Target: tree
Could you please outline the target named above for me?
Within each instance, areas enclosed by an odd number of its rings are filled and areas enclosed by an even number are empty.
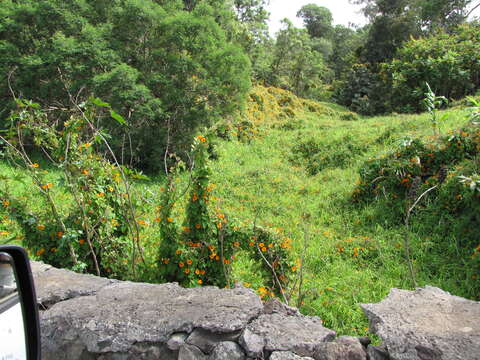
[[[199,128],[230,114],[240,107],[250,86],[250,63],[240,47],[233,44],[211,14],[216,12],[207,4],[200,4],[192,11],[185,11],[179,1],[125,0],[100,1],[88,0],[39,0],[34,2],[25,0],[4,0],[0,9],[0,72],[4,79],[0,84],[0,101],[6,110],[13,103],[8,85],[20,96],[34,100],[44,106],[70,107],[70,96],[82,98],[96,96],[108,102],[128,120],[128,126],[122,128],[105,118],[104,125],[113,135],[112,143],[116,150],[130,149],[132,162],[150,169],[163,168],[163,155],[167,152],[181,153],[188,148],[193,133]],[[0,122],[9,114],[3,111]]]
[[[319,6],[315,4],[309,4],[304,6],[298,11],[297,16],[303,19],[304,24],[307,30],[311,37],[322,38],[330,38],[332,31],[332,24],[333,18],[331,13],[328,8]]]
[[[326,71],[321,54],[312,48],[312,42],[310,37],[306,30],[295,28],[288,19],[283,19],[283,27],[279,32],[277,36],[273,52],[273,58],[270,75],[270,84],[293,91],[296,95],[304,97],[314,97],[315,92],[322,86],[322,78]]]

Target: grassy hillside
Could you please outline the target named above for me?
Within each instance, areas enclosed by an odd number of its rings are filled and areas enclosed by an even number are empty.
[[[213,163],[215,183],[226,210],[247,223],[254,219],[259,226],[272,227],[294,240],[295,250],[301,256],[306,238],[305,278],[302,310],[306,313],[319,315],[327,325],[344,333],[362,334],[367,326],[357,304],[378,301],[393,287],[411,288],[412,284],[404,254],[403,241],[405,230],[402,222],[391,220],[388,207],[382,209],[386,214],[379,214],[379,205],[375,202],[360,205],[351,199],[359,180],[359,170],[366,160],[380,156],[392,150],[405,137],[432,138],[433,131],[428,114],[414,115],[400,115],[359,119],[336,106],[335,111],[299,112],[293,117],[281,120],[266,116],[263,123],[257,124],[257,135],[241,140],[219,140],[216,149],[219,159]],[[452,274],[460,264],[452,264],[450,271],[433,274],[416,266],[418,285],[428,284],[439,286],[456,294],[468,296],[464,283],[458,283],[458,276]],[[441,125],[442,134],[461,127],[466,121],[466,110],[446,110],[448,117]],[[428,251],[428,236],[424,233],[414,236],[415,259]],[[237,277],[251,283],[254,276],[246,267],[237,270]],[[323,104],[326,111],[329,104]],[[304,214],[310,215],[307,221]]]
[[[355,201],[360,181],[359,171],[368,159],[381,157],[393,152],[405,137],[436,141],[428,114],[361,118],[338,106],[302,100],[283,90],[257,87],[252,94],[246,110],[238,119],[218,125],[214,131],[217,135],[213,142],[211,166],[217,207],[246,227],[253,226],[269,228],[285,239],[291,239],[297,264],[294,271],[299,272],[303,261],[302,289],[292,295],[291,304],[299,306],[303,313],[320,316],[327,326],[343,334],[365,335],[368,325],[358,305],[381,300],[392,287],[410,288],[414,286],[405,254],[405,229],[402,216],[405,207],[401,202],[377,201]],[[416,282],[420,286],[427,284],[437,286],[461,296],[476,297],[478,267],[463,261],[464,253],[474,249],[459,249],[459,240],[455,237],[443,239],[457,247],[444,257],[456,252],[455,258],[445,259],[435,250],[435,240],[441,236],[434,223],[414,222],[409,234]],[[136,182],[135,187],[142,206],[140,213],[142,228],[141,240],[152,268],[159,242],[155,206],[164,185],[164,178],[158,177]],[[5,162],[0,162],[0,170],[3,177],[2,188],[29,203],[34,210],[46,206],[36,196],[27,177]],[[257,270],[258,265],[240,252],[233,266],[233,279],[257,290],[265,285]],[[445,111],[448,116],[439,126],[443,135],[466,124],[467,110],[459,108]],[[24,235],[14,220],[4,214],[0,227],[0,242],[11,241],[21,242]],[[52,183],[58,182],[60,175],[56,169],[47,167],[39,157],[38,164],[47,171]],[[182,207],[175,207],[173,218],[183,218]],[[62,185],[51,189],[62,197]],[[66,196],[62,206],[69,206],[72,200]],[[18,181],[11,180],[13,174],[19,174]],[[188,181],[185,175],[179,182]]]

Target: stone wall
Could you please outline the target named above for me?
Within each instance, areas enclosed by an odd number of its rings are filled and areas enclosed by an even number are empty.
[[[298,311],[275,300],[263,303],[252,290],[242,287],[231,289],[220,289],[213,287],[186,289],[171,283],[158,285],[110,280],[76,273],[33,262],[32,266],[40,309],[42,337],[42,359],[69,360],[107,359],[224,360],[257,359],[283,360],[304,359],[326,360],[441,359],[480,359],[480,303],[455,297],[439,289],[429,287],[412,291],[393,290],[385,300],[378,304],[362,305],[370,321],[371,327],[384,341],[381,347],[371,346],[369,338],[336,337],[335,332],[324,327],[318,317],[303,316]]]

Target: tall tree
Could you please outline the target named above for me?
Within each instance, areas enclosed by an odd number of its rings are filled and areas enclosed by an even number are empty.
[[[328,8],[319,6],[315,4],[309,4],[304,6],[298,11],[297,16],[302,19],[307,30],[311,37],[322,38],[329,38],[332,33],[332,24],[333,18],[331,13]]]

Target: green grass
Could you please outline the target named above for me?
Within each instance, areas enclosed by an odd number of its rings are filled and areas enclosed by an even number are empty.
[[[404,230],[401,222],[388,215],[395,212],[376,203],[360,205],[353,202],[351,196],[358,178],[358,171],[364,161],[387,152],[404,136],[427,137],[434,133],[427,115],[403,115],[366,118],[355,121],[344,121],[337,118],[307,113],[294,119],[285,120],[284,126],[260,126],[258,135],[247,141],[215,139],[216,160],[212,161],[212,183],[216,184],[215,195],[219,199],[215,204],[246,227],[255,225],[272,228],[293,240],[295,257],[301,258],[305,238],[307,241],[304,269],[303,299],[299,299],[297,293],[292,299],[292,305],[300,305],[303,313],[321,317],[327,327],[335,329],[339,334],[364,335],[368,333],[368,324],[358,304],[377,302],[387,295],[391,287],[412,288],[402,245]],[[141,215],[151,226],[145,227],[142,238],[148,256],[152,263],[159,240],[154,223],[154,209],[164,178],[158,177],[148,181],[135,184],[138,193],[145,200]],[[250,283],[254,289],[263,284],[255,269],[257,265],[240,254],[234,266],[235,280]],[[416,267],[418,285],[430,284],[461,295],[461,287],[449,279],[448,273],[438,276]],[[26,176],[20,181],[7,181],[10,192],[31,202],[33,211],[43,206]],[[21,243],[22,237],[17,226],[6,216],[2,216],[0,224],[0,242],[11,239]],[[464,110],[452,110],[447,120],[440,126],[443,132],[460,127],[465,121]],[[311,171],[312,160],[308,152],[300,157],[296,149],[308,140],[320,150],[328,149],[312,162],[317,170]],[[420,259],[426,255],[421,249],[426,239],[413,233],[416,252],[413,256]],[[5,175],[22,174],[4,162],[0,162],[0,174]],[[61,177],[55,169],[45,168],[55,183]],[[181,206],[173,213],[177,219],[182,217]],[[65,196],[62,206],[68,207],[72,200]],[[62,190],[60,186],[53,190],[62,197]],[[331,106],[337,111],[344,111],[341,107]],[[304,214],[310,214],[307,221]]]
[[[216,148],[219,159],[213,163],[213,181],[217,186],[217,193],[226,212],[248,224],[255,221],[258,225],[277,229],[294,240],[296,254],[300,256],[305,233],[309,239],[305,262],[304,305],[300,307],[304,313],[320,316],[328,326],[343,334],[364,335],[368,326],[358,304],[381,301],[392,287],[412,288],[402,245],[404,230],[400,222],[392,223],[387,216],[379,216],[377,204],[360,206],[353,203],[351,197],[358,175],[359,168],[365,160],[386,152],[403,137],[428,137],[434,133],[427,115],[404,115],[368,118],[357,121],[344,121],[328,117],[316,117],[308,114],[295,121],[301,125],[292,130],[265,128],[258,137],[248,142],[220,141]],[[332,164],[312,177],[305,167],[291,161],[293,148],[306,139],[314,139],[324,147],[333,144],[336,152],[347,152],[348,164],[337,167]],[[417,268],[418,285],[429,284],[455,290],[444,277],[428,277]],[[460,127],[465,121],[465,114],[461,111],[453,111],[442,127],[443,132]],[[236,274],[241,281],[255,283],[254,275],[243,269],[241,263]],[[352,253],[355,243],[362,247],[366,239],[372,250],[356,258]],[[342,143],[343,138],[365,147],[363,153],[349,153],[348,143]],[[308,223],[301,219],[304,213],[311,214]],[[341,254],[339,247],[346,248]]]

